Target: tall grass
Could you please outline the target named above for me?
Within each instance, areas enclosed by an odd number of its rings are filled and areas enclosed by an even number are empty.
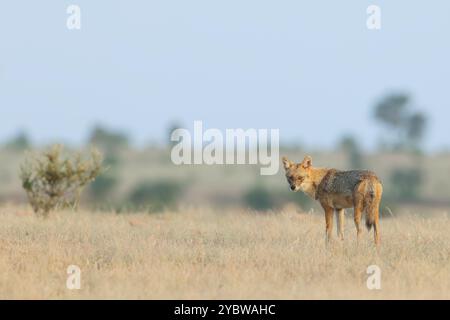
[[[324,242],[324,222],[321,214],[301,214],[288,211],[269,214],[259,214],[242,211],[215,211],[204,208],[187,208],[181,212],[168,212],[152,215],[144,214],[124,215],[84,212],[57,212],[45,220],[34,216],[30,209],[18,207],[1,207],[0,212],[0,298],[49,299],[59,298],[68,299],[92,298],[155,299],[171,298],[188,299],[252,299],[353,298],[357,299],[428,298],[450,299],[449,215],[445,213],[430,214],[426,217],[412,215],[382,220],[382,247],[379,253],[374,249],[371,235],[365,234],[360,245],[356,246],[355,233],[351,217],[347,218],[345,242],[336,239],[327,249]],[[366,286],[367,266],[377,264],[382,270],[381,290],[368,290]],[[81,268],[81,290],[66,289],[67,267],[74,264]]]

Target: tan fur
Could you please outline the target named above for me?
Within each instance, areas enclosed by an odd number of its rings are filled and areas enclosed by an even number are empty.
[[[285,157],[283,157],[283,163],[286,173],[286,177],[290,185],[292,191],[302,191],[312,198],[319,201],[325,212],[326,228],[326,237],[328,242],[331,238],[333,219],[333,215],[336,211],[338,236],[343,240],[344,218],[344,208],[354,208],[354,220],[357,231],[358,240],[361,234],[361,225],[360,227],[362,213],[365,212],[366,225],[369,230],[373,225],[374,229],[374,240],[377,247],[380,243],[379,216],[379,207],[383,191],[381,182],[373,172],[360,170],[342,171],[326,168],[316,168],[312,166],[312,157],[306,156],[302,162],[298,164],[293,163]]]

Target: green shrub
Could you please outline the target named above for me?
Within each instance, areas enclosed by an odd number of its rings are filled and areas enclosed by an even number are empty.
[[[171,207],[175,204],[181,189],[181,185],[173,181],[162,180],[162,181],[151,182],[149,181],[144,182],[139,185],[131,192],[129,197],[129,201],[133,206],[137,206],[139,208],[144,208],[151,212],[155,211],[159,211],[167,207]]]
[[[95,179],[102,172],[102,158],[100,153],[93,149],[89,159],[84,158],[79,153],[67,158],[62,158],[62,146],[56,145],[49,150],[39,155],[30,155],[22,165],[21,170],[20,177],[22,181],[22,185],[26,192],[30,203],[33,209],[37,214],[41,214],[47,216],[50,211],[60,208],[71,207],[75,208],[78,204],[81,193],[84,187]]]
[[[113,191],[118,183],[118,178],[114,175],[108,172],[108,173],[100,175],[94,182],[90,185],[89,192],[94,202],[104,201],[107,197],[111,196]]]
[[[301,192],[292,192],[287,186],[286,189],[281,192],[279,197],[282,202],[283,205],[289,203],[294,203],[298,206],[307,211],[311,207],[315,204],[314,203],[305,193]]]
[[[120,158],[118,154],[111,152],[104,155],[103,162],[104,170],[103,174],[98,177],[90,186],[88,191],[91,201],[97,205],[101,202],[115,203],[118,201],[111,201],[114,192],[119,182],[118,171],[120,164]]]
[[[256,186],[251,188],[245,193],[244,198],[244,203],[251,208],[257,210],[263,211],[273,209],[275,205],[275,201],[271,193],[265,188],[261,186]]]
[[[289,203],[293,203],[299,206],[305,210],[313,204],[310,198],[301,192],[293,193],[288,187],[281,189],[269,189],[260,185],[256,185],[247,190],[247,191],[244,195],[243,200],[244,204],[254,210],[264,211],[282,208],[285,205]]]
[[[417,200],[420,195],[420,187],[423,181],[423,173],[419,169],[413,168],[398,168],[393,170],[390,176],[391,197],[395,200],[399,200],[403,201],[410,200]]]

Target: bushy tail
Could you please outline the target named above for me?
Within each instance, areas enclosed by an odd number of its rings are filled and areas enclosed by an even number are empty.
[[[377,192],[375,184],[379,182],[372,179],[368,181],[365,198],[365,203],[364,207],[365,211],[365,223],[368,230],[370,231],[375,222],[375,220],[378,214],[379,206],[379,202],[377,198]]]

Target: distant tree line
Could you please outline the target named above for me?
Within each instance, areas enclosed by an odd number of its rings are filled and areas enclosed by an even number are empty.
[[[411,97],[405,93],[391,93],[381,98],[373,107],[373,118],[382,130],[379,145],[381,151],[403,152],[410,153],[415,159],[413,167],[400,166],[392,169],[389,175],[387,192],[385,197],[391,201],[414,201],[420,199],[420,187],[424,178],[421,162],[424,138],[426,134],[428,119],[425,113],[417,109]],[[89,184],[90,201],[99,205],[109,203],[120,211],[134,210],[138,207],[146,208],[150,211],[157,211],[167,207],[173,207],[182,194],[182,183],[167,180],[147,181],[142,181],[131,190],[125,199],[119,200],[114,196],[120,184],[119,174],[122,161],[122,153],[130,147],[130,139],[127,134],[98,125],[93,128],[86,142],[100,151],[102,155],[102,174],[97,174],[79,185],[83,186]],[[288,202],[293,202],[302,207],[310,205],[307,198],[291,193],[285,193],[283,189],[276,192],[259,183],[248,189],[242,197],[242,203],[247,206],[256,210],[269,210],[281,207]],[[338,149],[346,155],[349,167],[356,169],[366,168],[363,151],[356,137],[348,134],[343,136],[338,145]],[[16,151],[22,151],[32,147],[31,141],[26,133],[22,131],[7,142],[4,146],[7,150]],[[32,190],[30,173],[23,169],[22,178],[30,199],[34,198],[33,202],[37,204],[39,196],[32,196],[39,193]],[[174,122],[168,129],[169,136],[173,130],[180,127],[179,123]],[[63,172],[68,168],[61,167],[58,174],[69,174]],[[48,152],[43,158],[51,159]],[[100,168],[94,168],[94,172],[100,172]],[[44,168],[40,168],[41,175]],[[168,138],[168,147],[171,142]],[[48,169],[53,167],[49,164]]]

